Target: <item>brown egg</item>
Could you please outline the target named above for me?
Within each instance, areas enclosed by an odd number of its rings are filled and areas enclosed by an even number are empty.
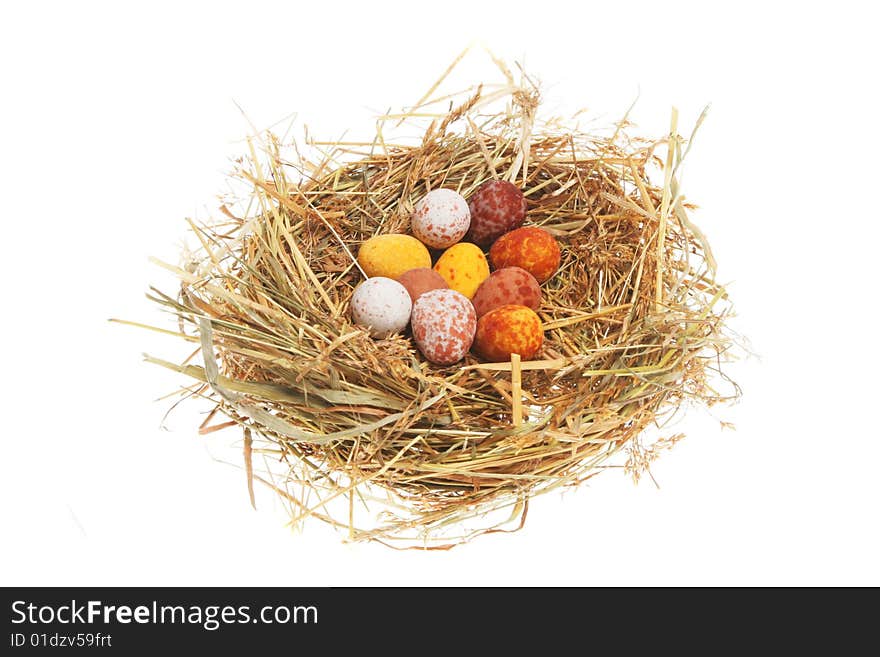
[[[543,332],[540,319],[532,309],[518,305],[504,305],[490,311],[479,319],[473,346],[477,354],[487,361],[494,362],[508,361],[513,353],[519,354],[522,360],[530,360],[537,354],[543,343]]]
[[[400,276],[398,280],[407,290],[413,303],[424,293],[436,289],[445,289],[449,287],[443,277],[431,268],[424,267],[409,270]]]
[[[523,306],[536,310],[540,307],[542,296],[539,284],[530,273],[519,267],[507,267],[493,272],[478,288],[472,300],[478,318],[497,307],[510,304]]]

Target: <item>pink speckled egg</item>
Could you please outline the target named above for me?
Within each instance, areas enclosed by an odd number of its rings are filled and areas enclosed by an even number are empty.
[[[462,359],[471,347],[476,332],[477,322],[476,313],[469,299],[457,291],[450,289],[437,289],[422,294],[414,304],[412,314],[412,324],[413,336],[417,346],[426,359],[435,364],[446,365],[452,364]]]
[[[540,308],[542,297],[541,289],[536,279],[527,271],[519,267],[513,266],[500,269],[494,272],[480,285],[472,299],[473,304],[478,318],[500,306],[512,304],[524,306],[536,311]]]
[[[471,195],[469,205],[471,216],[470,230],[468,240],[481,246],[487,246],[503,234],[522,225],[526,215],[526,200],[521,190],[509,181],[491,180],[484,183]]]
[[[411,226],[414,236],[427,246],[437,249],[444,249],[460,241],[470,228],[471,216],[467,201],[460,194],[450,189],[441,188],[430,191],[416,203],[411,218]]]
[[[402,284],[392,279],[383,277],[372,277],[359,284],[352,295],[350,306],[352,318],[355,323],[368,329],[373,337],[385,337],[405,329],[410,319],[412,304],[409,292]]]

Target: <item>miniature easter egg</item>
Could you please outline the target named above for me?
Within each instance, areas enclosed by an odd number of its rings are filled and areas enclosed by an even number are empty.
[[[407,290],[413,303],[424,293],[436,289],[447,289],[448,285],[441,275],[430,268],[424,267],[410,270],[401,275],[398,280]]]
[[[431,257],[426,247],[418,240],[412,236],[400,234],[386,234],[372,237],[362,244],[358,253],[357,260],[367,277],[384,277],[396,280],[405,272],[411,269],[431,266]]]
[[[435,271],[442,276],[450,288],[459,292],[468,298],[472,298],[480,284],[489,276],[489,266],[485,256],[479,247],[471,243],[461,242],[447,249],[440,257],[434,267]]]
[[[526,200],[521,190],[509,181],[492,180],[484,183],[474,192],[469,201],[471,224],[467,239],[481,246],[488,246],[503,234],[522,225],[526,215]]]
[[[543,343],[543,334],[540,319],[532,309],[518,305],[504,305],[489,311],[478,320],[477,329],[474,341],[474,349],[484,359],[491,362],[509,361],[512,353],[518,353],[522,360],[530,360],[537,354]]]
[[[536,280],[541,283],[547,280],[553,275],[560,265],[561,254],[559,245],[555,238],[546,231],[537,227],[522,227],[502,235],[492,246],[489,252],[489,256],[493,266],[497,269],[514,266],[524,269],[533,275]]]
[[[492,310],[503,305],[520,305],[536,310],[540,307],[542,297],[540,285],[530,273],[519,267],[507,267],[493,272],[478,288],[472,300],[478,319]]]
[[[412,304],[409,294],[404,286],[397,281],[384,277],[372,277],[359,284],[352,295],[350,307],[353,321],[358,325],[368,328],[372,337],[385,337],[405,329],[410,319]]]
[[[473,342],[477,324],[476,314],[470,300],[459,292],[449,289],[436,289],[424,293],[415,302],[412,313],[412,329],[415,343],[426,359],[435,364],[446,365],[454,363],[462,359],[470,348]]]
[[[460,194],[450,189],[441,188],[430,191],[416,203],[411,218],[411,228],[415,237],[428,246],[437,249],[445,249],[460,241],[468,231],[471,221],[469,208],[467,202]]]

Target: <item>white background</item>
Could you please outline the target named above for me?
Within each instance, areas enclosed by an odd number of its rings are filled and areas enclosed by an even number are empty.
[[[512,2],[365,3],[319,2],[145,3],[135,10],[118,3],[4,3],[0,15],[0,184],[2,312],[0,498],[0,585],[115,585],[740,584],[880,584],[878,506],[880,491],[877,401],[878,126],[876,19],[862,3],[743,3],[716,9],[712,3],[524,3]],[[642,134],[662,135],[674,103],[687,129],[708,101],[713,107],[685,167],[684,189],[702,207],[694,218],[709,236],[739,313],[735,323],[758,355],[730,369],[746,393],[739,405],[691,414],[676,428],[690,435],[653,467],[660,488],[609,471],[578,491],[538,499],[522,533],[487,537],[447,553],[393,552],[379,545],[349,544],[317,522],[291,533],[282,508],[268,492],[259,493],[257,513],[249,508],[242,471],[214,459],[233,434],[206,439],[195,432],[201,416],[183,409],[159,426],[171,402],[153,400],[175,389],[182,377],[142,363],[140,353],[179,354],[175,340],[108,323],[111,316],[153,323],[170,322],[142,297],[150,283],[172,290],[172,280],[146,260],[151,254],[175,263],[186,228],[183,217],[209,217],[249,126],[236,105],[261,129],[294,113],[320,137],[371,134],[375,113],[413,103],[467,44],[477,39],[543,80],[549,109],[587,107],[601,124],[616,120],[640,92],[633,116]],[[491,70],[479,46],[461,67],[468,82]],[[736,423],[737,431],[719,429],[719,419]]]

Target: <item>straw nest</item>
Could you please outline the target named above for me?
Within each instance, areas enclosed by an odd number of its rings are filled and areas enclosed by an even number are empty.
[[[539,90],[524,73],[518,82],[502,64],[503,81],[443,97],[433,89],[407,113],[380,117],[376,138],[369,143],[309,143],[302,149],[267,132],[253,138],[233,177],[250,190],[240,213],[225,205],[222,218],[209,226],[190,223],[202,246],[174,270],[182,284],[173,296],[154,289],[149,297],[178,317],[177,335],[195,344],[204,365],[147,359],[196,379],[188,391],[215,404],[201,432],[233,425],[243,427],[245,467],[252,495],[255,480],[273,487],[289,507],[294,525],[310,517],[327,521],[354,540],[373,539],[397,546],[446,548],[482,533],[520,528],[535,494],[582,483],[608,466],[612,455],[637,479],[661,450],[681,437],[665,435],[648,446],[640,436],[651,423],[659,424],[688,399],[710,403],[738,395],[714,389],[729,342],[724,325],[729,309],[725,289],[714,280],[715,265],[707,241],[688,216],[689,206],[678,187],[679,168],[690,142],[679,136],[674,111],[669,134],[655,141],[630,138],[626,117],[602,137],[539,115]],[[511,363],[484,364],[471,354],[455,366],[439,367],[425,361],[407,334],[376,340],[351,322],[347,303],[362,275],[353,257],[364,240],[380,233],[407,233],[412,205],[431,188],[454,188],[467,198],[483,181],[495,178],[510,180],[522,188],[528,201],[527,224],[542,226],[558,238],[562,248],[562,267],[542,288],[545,341],[539,357],[511,373]],[[421,126],[416,144],[392,143],[385,133],[398,123]],[[515,405],[523,421],[514,422]]]

